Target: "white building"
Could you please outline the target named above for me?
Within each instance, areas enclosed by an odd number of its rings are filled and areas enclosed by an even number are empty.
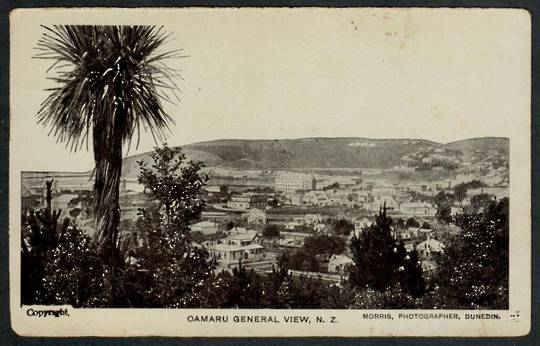
[[[312,225],[318,224],[323,222],[323,216],[320,214],[307,214],[304,216],[304,220],[305,224]]]
[[[439,253],[443,251],[445,247],[442,243],[434,239],[430,238],[427,239],[427,240],[418,244],[417,249],[420,254],[425,257],[429,257],[434,253]]]
[[[203,244],[207,249],[211,257],[216,259],[223,265],[227,265],[235,263],[241,259],[245,262],[250,262],[259,261],[265,256],[264,247],[260,244],[261,239],[257,232],[243,228],[234,228],[226,238],[213,241],[204,242]]]
[[[218,224],[210,221],[204,221],[197,223],[190,226],[190,230],[193,231],[197,231],[202,233],[206,235],[214,234],[218,232]]]
[[[423,202],[407,202],[400,205],[400,211],[405,214],[409,215],[424,216],[435,216],[437,209],[431,204]]]
[[[328,265],[328,271],[332,273],[343,273],[347,267],[348,266],[354,265],[354,261],[345,255],[337,255],[335,254],[330,257]]]
[[[281,173],[276,177],[275,182],[275,190],[285,192],[293,192],[301,190],[303,191],[316,190],[316,182],[315,178],[311,175],[304,174],[298,173]]]
[[[293,230],[297,227],[301,226],[301,224],[300,223],[295,221],[290,221],[292,222],[289,222],[285,224],[285,228],[288,230]]]

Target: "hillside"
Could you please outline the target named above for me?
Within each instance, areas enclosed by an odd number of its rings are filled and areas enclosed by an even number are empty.
[[[444,155],[451,155],[450,160],[457,164],[483,152],[495,151],[503,156],[508,156],[508,138],[478,138],[443,144],[425,140],[415,139],[377,139],[355,138],[304,138],[300,139],[254,140],[219,140],[189,144],[181,148],[189,159],[203,161],[207,167],[222,167],[244,169],[284,169],[307,168],[377,168],[381,169],[399,166],[414,166],[416,160],[431,156],[438,158],[435,162],[439,162]],[[124,174],[135,175],[137,171],[136,161],[148,159],[148,153],[129,157],[124,160]]]

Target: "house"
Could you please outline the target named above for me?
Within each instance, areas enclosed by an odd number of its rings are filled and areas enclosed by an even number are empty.
[[[454,216],[455,216],[463,212],[463,208],[458,206],[451,206],[451,215]]]
[[[422,238],[429,239],[433,236],[433,230],[429,229],[425,229],[421,228],[419,231],[418,237]]]
[[[298,222],[293,221],[289,222],[285,224],[285,228],[288,230],[294,230],[295,228],[300,226],[301,224]]]
[[[223,239],[224,243],[232,245],[243,246],[251,244],[259,244],[261,241],[261,237],[256,231],[252,230],[247,230],[244,228],[233,228],[229,233],[227,237]]]
[[[354,220],[354,225],[355,231],[357,230],[361,230],[368,227],[372,224],[372,222],[369,218],[365,217],[362,217],[362,218]]]
[[[401,239],[413,239],[418,238],[420,229],[417,227],[408,227],[410,228],[400,230],[399,233]]]
[[[437,264],[432,261],[428,260],[422,260],[421,263],[422,272],[427,276],[433,275],[438,268]]]
[[[218,224],[214,222],[210,221],[204,221],[196,223],[190,226],[190,230],[200,232],[206,235],[214,234],[218,232]]]
[[[309,225],[313,225],[322,223],[323,222],[323,218],[321,214],[306,214],[304,217],[304,223]]]
[[[359,219],[353,219],[354,229],[350,234],[350,239],[354,236],[359,237],[363,230],[364,229],[370,227],[373,222],[368,218],[367,217],[363,217]]]
[[[404,244],[404,246],[407,252],[410,252],[414,250],[415,249],[415,245],[414,241],[405,241]]]
[[[299,239],[290,237],[288,237],[279,240],[279,245],[285,247],[297,248],[301,248],[303,245],[303,241]]]
[[[316,232],[321,233],[325,232],[326,228],[326,225],[322,224],[318,224],[314,226],[313,227],[313,228]]]
[[[207,249],[211,257],[217,259],[222,264],[226,265],[238,262],[241,258],[245,262],[251,262],[260,261],[264,256],[264,246],[257,244],[251,244],[243,246],[239,246],[227,244],[216,244],[208,247]]]
[[[246,262],[252,262],[261,260],[264,256],[264,246],[261,245],[261,239],[257,232],[243,228],[236,228],[231,230],[226,238],[213,241],[204,242],[203,244],[207,249],[211,257],[217,259],[222,264],[226,265],[238,262],[241,259]]]
[[[397,192],[397,188],[393,186],[376,186],[378,187],[373,187],[371,191],[374,196],[392,196],[396,194]]]
[[[434,253],[439,253],[443,251],[445,247],[442,243],[432,238],[428,238],[427,240],[422,242],[418,244],[417,249],[419,253],[420,254],[425,257],[429,257]]]
[[[334,273],[343,273],[347,267],[348,266],[354,265],[354,261],[345,255],[339,255],[333,254],[330,258],[328,264],[328,271]]]

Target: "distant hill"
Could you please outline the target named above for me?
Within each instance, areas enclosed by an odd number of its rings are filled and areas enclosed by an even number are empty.
[[[495,150],[507,155],[509,154],[509,139],[501,137],[483,137],[481,138],[475,138],[463,140],[447,143],[446,146],[455,149],[461,150],[465,154],[473,154],[477,150],[484,152],[491,150]]]
[[[226,139],[189,144],[181,147],[188,159],[203,161],[207,167],[221,167],[245,169],[280,169],[313,168],[386,168],[407,164],[406,157],[421,152],[431,152],[439,148],[445,148],[452,149],[457,152],[461,151],[466,156],[472,155],[475,150],[485,151],[491,149],[495,149],[503,154],[508,154],[508,138],[475,138],[444,144],[418,139],[373,139],[351,137],[347,138],[313,138],[291,139],[261,140],[248,140]],[[137,160],[149,161],[149,152],[124,159],[123,171],[127,175],[136,175],[138,171]]]

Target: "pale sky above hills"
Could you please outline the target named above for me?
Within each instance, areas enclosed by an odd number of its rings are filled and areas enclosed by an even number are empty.
[[[92,151],[68,154],[62,144],[47,136],[48,130],[37,125],[35,115],[47,94],[43,89],[52,85],[44,78],[49,63],[32,59],[33,49],[43,30],[39,24],[158,24],[175,33],[167,48],[184,48],[189,57],[171,62],[172,66],[183,69],[181,104],[166,107],[177,122],[167,143],[175,145],[225,138],[259,139],[317,137],[420,138],[443,143],[472,137],[501,136],[512,138],[529,121],[530,75],[530,21],[525,11],[480,10],[378,9],[333,10],[315,9],[289,10],[205,10],[118,10],[111,16],[109,10],[73,10],[66,12],[52,9],[45,11],[19,11],[12,15],[11,120],[12,150],[19,153],[17,167],[23,170],[86,170],[93,167]],[[150,135],[142,133],[140,149],[129,152],[135,154],[151,150],[154,144]]]

